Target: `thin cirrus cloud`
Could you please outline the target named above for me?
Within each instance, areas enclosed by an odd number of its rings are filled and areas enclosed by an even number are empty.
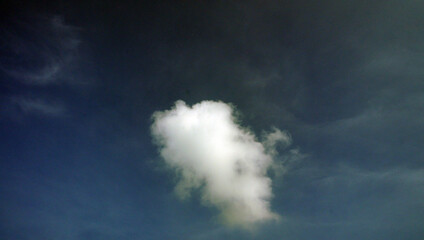
[[[59,83],[76,84],[84,81],[77,77],[80,65],[81,40],[78,33],[78,28],[65,24],[63,18],[59,16],[55,16],[50,18],[36,18],[32,21],[16,20],[12,26],[5,30],[5,35],[1,38],[3,55],[0,64],[0,69],[10,78],[24,84],[28,85],[45,86]]]
[[[255,223],[278,219],[279,215],[271,210],[270,201],[273,195],[271,185],[271,179],[267,175],[267,171],[273,164],[273,157],[275,153],[275,144],[279,141],[289,144],[291,139],[286,133],[276,129],[265,137],[264,143],[259,142],[251,131],[239,125],[234,115],[234,108],[230,105],[222,102],[208,101],[203,101],[190,107],[180,100],[176,102],[172,109],[164,111],[158,111],[153,114],[153,122],[151,129],[154,142],[159,147],[160,153],[167,166],[174,170],[179,177],[175,190],[178,197],[182,199],[189,198],[193,189],[200,189],[200,198],[203,205],[216,207],[220,212],[219,217],[225,225],[249,228]]]
[[[3,31],[3,35],[0,39],[1,50],[0,65],[0,71],[11,86],[23,87],[30,90],[32,94],[17,92],[11,88],[3,102],[2,112],[8,114],[14,118],[18,116],[32,116],[55,117],[68,115],[67,100],[62,96],[57,96],[53,93],[47,93],[46,88],[61,88],[65,91],[77,90],[76,86],[85,87],[93,82],[87,62],[89,58],[82,50],[82,41],[79,28],[65,23],[64,17],[58,15],[50,17],[39,17],[24,16],[13,18]],[[58,99],[58,101],[51,101],[51,99]]]
[[[30,115],[48,117],[60,117],[66,115],[66,107],[61,104],[57,102],[46,101],[46,100],[39,98],[33,98],[18,96],[14,96],[9,99],[9,110],[14,110],[14,112],[25,115]]]

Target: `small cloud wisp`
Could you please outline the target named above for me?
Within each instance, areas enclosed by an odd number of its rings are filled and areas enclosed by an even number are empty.
[[[192,190],[199,189],[202,204],[216,207],[220,212],[219,218],[226,224],[232,226],[250,227],[254,223],[262,222],[279,218],[278,214],[271,211],[270,206],[270,201],[272,197],[271,180],[267,175],[267,171],[272,166],[275,145],[276,141],[288,141],[283,144],[289,144],[291,140],[287,134],[277,129],[265,136],[264,144],[258,141],[252,132],[238,124],[234,114],[233,106],[221,102],[209,101],[203,101],[190,107],[180,100],[175,105],[171,110],[158,111],[153,114],[153,122],[151,129],[155,144],[159,147],[160,153],[166,164],[178,174],[179,178],[175,191],[179,198],[184,199],[190,197]]]
[[[60,117],[66,115],[66,110],[64,106],[59,103],[55,102],[49,102],[42,99],[32,98],[28,98],[16,96],[11,98],[10,97],[10,101],[9,105],[16,108],[21,113],[27,115],[34,115],[50,117]]]

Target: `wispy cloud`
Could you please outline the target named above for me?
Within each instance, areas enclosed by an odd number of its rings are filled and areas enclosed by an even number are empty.
[[[12,78],[28,85],[39,85],[43,86],[53,84],[62,83],[75,84],[84,80],[72,78],[74,65],[78,65],[78,57],[80,50],[80,45],[81,41],[76,27],[65,24],[63,18],[59,16],[55,16],[51,18],[38,18],[32,22],[18,21],[10,29],[6,29],[4,35],[1,39],[3,45],[2,49],[5,54],[1,59],[0,69]]]
[[[8,19],[9,23],[2,31],[0,38],[0,49],[1,53],[0,62],[0,72],[10,86],[14,86],[7,94],[4,100],[3,113],[14,115],[11,117],[33,115],[54,117],[66,115],[67,111],[65,98],[58,101],[51,102],[47,99],[59,99],[53,96],[54,92],[47,89],[52,89],[84,86],[92,82],[92,78],[87,74],[85,64],[87,56],[82,51],[80,29],[74,26],[67,24],[61,15],[47,17],[38,16],[34,17],[20,17]],[[31,90],[31,95],[26,91],[15,92],[19,88]]]
[[[160,152],[167,165],[176,171],[180,178],[175,190],[178,196],[183,199],[188,198],[193,189],[200,189],[202,204],[211,205],[219,209],[221,213],[220,217],[227,224],[234,226],[250,227],[253,223],[262,222],[267,220],[278,219],[278,215],[270,210],[270,201],[272,197],[271,180],[267,175],[267,171],[272,165],[275,153],[275,146],[278,141],[283,141],[285,145],[290,143],[290,138],[286,133],[276,129],[264,137],[265,144],[259,142],[251,131],[238,125],[234,115],[234,110],[232,106],[222,102],[206,101],[196,104],[191,107],[186,105],[183,101],[177,101],[175,106],[171,110],[154,112],[153,116],[152,133],[155,142],[160,148]]]
[[[9,108],[13,108],[17,112],[26,115],[31,115],[51,117],[60,117],[66,115],[66,110],[65,106],[57,102],[50,102],[43,99],[38,98],[18,97],[14,97],[10,98],[9,103]]]

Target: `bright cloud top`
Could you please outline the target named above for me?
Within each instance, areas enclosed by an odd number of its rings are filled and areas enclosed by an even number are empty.
[[[183,101],[177,101],[175,105],[171,110],[154,112],[153,117],[152,132],[155,142],[160,148],[160,154],[168,165],[177,172],[180,177],[175,189],[178,196],[182,199],[188,198],[193,189],[200,189],[202,202],[205,205],[214,206],[220,210],[220,217],[226,224],[246,227],[254,223],[278,218],[278,215],[270,211],[270,201],[272,197],[271,180],[267,175],[267,170],[272,164],[272,156],[275,152],[274,147],[276,141],[290,141],[289,136],[277,129],[266,138],[267,144],[260,143],[250,131],[238,125],[234,116],[233,108],[229,105],[222,102],[206,101],[196,104],[191,107],[186,105]]]

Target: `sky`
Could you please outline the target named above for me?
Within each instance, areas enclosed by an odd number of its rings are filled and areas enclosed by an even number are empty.
[[[18,1],[1,3],[0,20],[0,239],[11,240],[61,239],[65,240],[152,239],[280,239],[289,240],[328,239],[367,240],[424,239],[424,33],[424,2],[416,0],[354,1],[321,0],[279,1],[274,0],[218,1],[195,0],[155,1]]]

